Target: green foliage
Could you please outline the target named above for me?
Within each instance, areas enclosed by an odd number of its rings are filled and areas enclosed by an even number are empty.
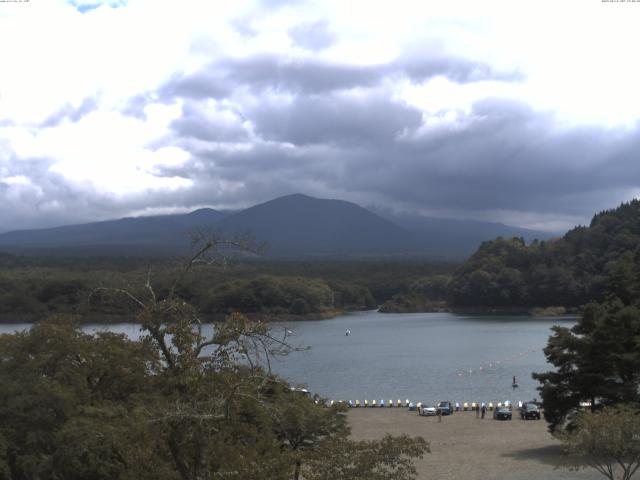
[[[310,480],[407,480],[415,478],[417,474],[413,461],[414,458],[423,458],[424,454],[430,452],[430,443],[419,437],[411,438],[405,435],[397,437],[386,435],[382,441],[349,441],[342,439],[328,443],[319,455],[315,456],[304,473],[304,478]]]
[[[126,466],[127,451],[136,451],[133,446],[125,442],[122,432],[131,420],[131,412],[148,387],[158,358],[145,342],[133,342],[120,335],[110,334],[86,335],[78,330],[74,317],[53,317],[47,321],[36,324],[30,331],[0,337],[0,384],[4,385],[0,392],[0,439],[4,438],[7,446],[4,463],[10,471],[8,478],[124,478],[116,474]]]
[[[446,300],[449,285],[451,277],[444,275],[436,275],[429,277],[423,277],[419,278],[410,284],[407,292],[394,295],[391,299],[387,301],[380,307],[380,311],[384,313],[406,313],[423,312],[442,311],[447,309]]]
[[[266,359],[292,351],[285,337],[279,338],[264,323],[251,321],[237,312],[215,325],[211,336],[204,336],[198,310],[179,295],[190,288],[171,281],[155,289],[148,278],[141,289],[116,289],[123,299],[137,308],[137,316],[144,333],[139,341],[128,340],[125,336],[107,333],[85,334],[78,328],[80,317],[56,316],[36,324],[28,331],[0,337],[0,480],[124,479],[197,480],[212,478],[237,478],[259,480],[314,478],[315,472],[333,472],[332,478],[363,478],[344,476],[356,466],[360,472],[371,472],[370,478],[415,479],[411,461],[423,453],[428,445],[422,439],[386,438],[381,442],[354,442],[349,440],[344,408],[319,405],[269,372]],[[272,295],[293,303],[304,295],[313,304],[327,305],[333,291],[323,282],[301,279],[292,282],[265,276],[251,284],[252,293],[265,300]],[[206,249],[216,245],[209,242],[175,277],[182,280]],[[66,295],[69,291],[55,286],[47,296],[51,300]],[[321,466],[321,458],[331,459],[331,471]],[[346,457],[340,451],[354,452]]]
[[[373,309],[397,294],[407,293],[413,283],[425,278],[447,277],[455,266],[451,264],[437,264],[419,261],[405,262],[392,262],[371,260],[354,262],[340,261],[249,261],[236,264],[234,268],[224,272],[212,266],[200,265],[198,275],[185,277],[176,287],[176,294],[203,312],[220,316],[231,311],[259,314],[264,318],[292,315],[301,316],[326,316],[341,311]],[[149,259],[110,257],[91,258],[21,257],[0,254],[0,322],[32,321],[50,314],[65,313],[81,315],[84,321],[134,320],[139,307],[136,303],[113,293],[113,289],[125,288],[137,297],[144,296],[146,279],[150,275],[157,296],[167,296],[182,265],[172,258]],[[327,288],[331,291],[332,299],[327,296]],[[258,279],[268,285],[260,287]],[[273,297],[266,293],[276,293]]]
[[[640,467],[640,412],[635,408],[621,405],[615,408],[607,408],[597,413],[583,412],[577,417],[575,431],[558,436],[567,447],[569,466],[575,469],[590,467],[596,470],[609,479],[630,480]]]
[[[640,308],[633,306],[626,306],[618,300],[612,300],[604,305],[592,304],[587,306],[580,321],[570,329],[563,327],[553,327],[553,332],[544,351],[548,361],[555,366],[557,370],[544,373],[536,373],[532,376],[541,382],[540,390],[544,407],[545,418],[549,423],[552,431],[567,424],[570,429],[573,425],[569,420],[572,414],[579,408],[580,402],[591,402],[593,410],[599,404],[640,403]]]
[[[522,239],[502,239],[483,243],[477,252],[456,272],[450,287],[450,300],[454,306],[535,307],[557,306],[576,307],[594,301],[601,302],[609,295],[617,296],[626,302],[637,301],[640,285],[640,201],[634,200],[613,210],[600,213],[594,217],[589,227],[577,227],[567,233],[563,238],[542,242],[534,242],[527,246]]]
[[[205,311],[212,313],[230,313],[234,311],[245,313],[253,313],[257,312],[266,313],[284,314],[288,313],[295,314],[320,313],[331,310],[333,306],[333,292],[326,283],[321,280],[296,277],[284,277],[262,276],[255,279],[245,281],[239,280],[218,285],[209,292],[209,303]]]

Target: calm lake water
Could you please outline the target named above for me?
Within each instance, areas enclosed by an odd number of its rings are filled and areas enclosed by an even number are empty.
[[[542,351],[554,323],[569,327],[576,322],[576,317],[536,318],[525,316],[466,316],[443,313],[413,314],[384,314],[371,311],[348,314],[330,320],[289,322],[276,325],[294,332],[291,338],[296,345],[312,347],[309,351],[293,353],[273,362],[273,369],[294,384],[305,384],[313,392],[330,399],[373,400],[406,399],[432,402],[442,399],[461,402],[484,401],[527,401],[539,396],[531,372],[550,370]],[[89,325],[84,328],[91,332],[103,329],[124,333],[133,338],[139,337],[139,326],[135,324]],[[0,325],[0,334],[28,328],[27,324]],[[517,378],[518,388],[512,388],[512,376]]]

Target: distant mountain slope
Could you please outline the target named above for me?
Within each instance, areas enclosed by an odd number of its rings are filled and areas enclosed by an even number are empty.
[[[76,225],[70,225],[44,229],[22,230],[8,232],[0,236],[0,247],[41,248],[76,247],[140,246],[173,247],[187,245],[187,232],[192,228],[214,224],[218,222],[225,217],[225,213],[210,209],[200,209],[187,214],[127,218]]]
[[[559,306],[574,307],[593,301],[601,301],[608,295],[616,295],[628,305],[640,297],[640,201],[634,200],[618,207],[595,215],[588,227],[577,227],[566,233],[562,238],[526,245],[516,239],[505,239],[485,242],[458,271],[449,286],[452,304],[458,306],[514,307],[520,306],[531,307]]]
[[[318,255],[363,255],[421,253],[421,245],[416,236],[387,220],[355,204],[340,200],[316,199],[299,193],[278,198],[247,209],[223,220],[219,225],[224,232],[231,233],[251,232],[255,238],[269,243],[269,254],[281,256]]]
[[[414,214],[381,212],[382,216],[420,237],[425,252],[433,252],[446,257],[466,257],[472,254],[480,245],[484,241],[494,239],[498,237],[510,238],[514,237],[523,238],[528,242],[535,240],[546,240],[558,235],[547,232],[509,226],[501,223],[431,217]]]
[[[142,255],[149,254],[182,253],[188,245],[187,231],[195,227],[213,226],[227,236],[249,233],[258,241],[268,243],[267,255],[275,257],[381,256],[385,255],[424,256],[435,258],[465,258],[484,241],[502,235],[506,237],[545,238],[545,234],[498,224],[423,217],[415,215],[379,215],[348,201],[319,199],[300,194],[294,194],[272,200],[238,212],[222,212],[204,208],[187,214],[129,218],[44,229],[14,231],[0,235],[0,250],[27,253],[36,250],[40,253],[111,254]]]

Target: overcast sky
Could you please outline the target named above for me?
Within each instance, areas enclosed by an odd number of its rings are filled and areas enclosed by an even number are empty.
[[[199,207],[240,208],[295,192],[433,215],[496,221],[557,232],[588,221],[593,213],[640,196],[640,2],[605,2],[601,0],[409,1],[378,2],[349,0],[175,1],[141,0],[94,1],[27,0],[0,2],[0,231],[195,209]]]

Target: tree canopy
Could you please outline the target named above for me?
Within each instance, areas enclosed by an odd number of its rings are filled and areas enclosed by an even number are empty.
[[[634,200],[615,209],[602,212],[594,216],[588,227],[576,227],[560,238],[547,241],[535,241],[528,245],[520,238],[507,239],[501,238],[483,243],[478,250],[455,274],[450,284],[450,302],[455,306],[524,307],[538,307],[555,306],[576,307],[592,302],[603,302],[610,293],[626,301],[637,298],[640,291],[640,200]]]
[[[624,403],[640,405],[640,308],[626,305],[618,299],[612,299],[604,304],[591,304],[586,307],[583,316],[573,328],[555,326],[544,351],[547,359],[556,369],[545,373],[536,373],[532,376],[541,382],[540,390],[544,407],[544,414],[552,431],[568,423],[583,402],[589,402],[594,410],[600,406]]]
[[[0,480],[73,479],[124,479],[205,480],[222,477],[260,480],[300,478],[388,478],[408,480],[416,477],[411,461],[427,452],[430,446],[423,438],[391,437],[366,444],[350,440],[343,406],[328,407],[294,389],[270,371],[270,357],[290,353],[286,330],[275,330],[264,323],[251,321],[240,313],[230,314],[225,321],[215,324],[211,335],[204,335],[198,309],[181,297],[179,284],[205,251],[217,245],[210,242],[190,260],[176,280],[161,292],[153,288],[149,277],[141,290],[117,289],[119,294],[137,307],[137,317],[143,333],[137,342],[113,333],[86,334],[79,328],[79,317],[54,316],[34,325],[30,330],[0,337],[0,463]],[[350,476],[356,467],[360,477]]]

